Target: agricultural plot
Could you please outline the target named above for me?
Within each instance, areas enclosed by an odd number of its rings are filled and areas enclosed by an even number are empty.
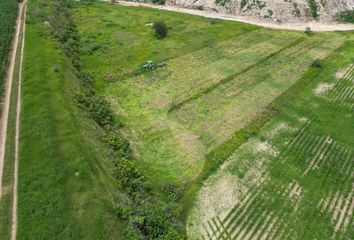
[[[97,88],[104,94],[111,104],[113,109],[124,125],[123,132],[129,139],[134,152],[152,185],[159,187],[167,182],[189,182],[201,173],[205,160],[205,155],[220,145],[251,121],[278,96],[296,82],[309,67],[314,60],[324,58],[344,43],[346,36],[338,34],[321,34],[309,35],[299,32],[273,31],[239,24],[229,23],[175,13],[161,12],[157,10],[94,3],[88,6],[79,8],[74,11],[79,30],[82,35],[83,51],[94,45],[97,47],[82,56],[83,68],[95,76]],[[163,40],[156,40],[153,35],[150,23],[157,19],[164,19],[170,28],[169,36]],[[146,73],[141,70],[143,63],[150,59],[157,62],[165,60],[168,66]],[[125,21],[134,17],[134,21]]]
[[[11,43],[13,38],[13,34],[15,29],[15,24],[17,16],[18,2],[17,0],[2,0],[0,3],[0,82],[1,94],[2,92],[3,79],[4,79],[8,62],[8,55],[11,48]]]
[[[242,146],[223,164],[218,172],[207,180],[198,197],[197,203],[190,216],[187,226],[190,239],[352,239],[353,234],[354,190],[354,134],[352,126],[353,120],[354,75],[353,60],[349,53],[354,49],[352,43],[345,46],[324,60],[323,72],[312,74],[311,84],[295,102],[286,107],[284,111],[264,127],[259,135]]]

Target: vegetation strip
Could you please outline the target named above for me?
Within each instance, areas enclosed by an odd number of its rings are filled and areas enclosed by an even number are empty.
[[[185,100],[173,105],[168,109],[168,113],[170,113],[181,108],[182,106],[191,102],[212,91],[222,85],[235,79],[236,77],[241,75],[245,73],[262,64],[271,58],[276,56],[287,49],[297,45],[306,40],[306,38],[300,38],[275,52],[270,54],[256,63],[253,64],[249,66],[245,69],[232,75],[209,87],[203,90],[189,98]]]
[[[0,21],[1,25],[0,32],[0,89],[1,103],[2,101],[2,96],[4,92],[4,87],[5,79],[10,57],[8,56],[12,48],[13,51],[12,45],[15,32],[16,21],[18,14],[18,10],[19,0],[2,0],[0,3]]]
[[[26,20],[27,0],[24,0],[21,6],[23,15],[20,15],[22,31],[21,48],[19,64],[18,85],[17,95],[16,112],[15,136],[15,151],[14,166],[13,189],[13,198],[12,215],[11,236],[11,240],[17,240],[17,219],[18,187],[18,179],[19,157],[19,149],[20,127],[21,106],[22,86],[22,82],[23,62],[24,56],[25,38],[26,24]]]

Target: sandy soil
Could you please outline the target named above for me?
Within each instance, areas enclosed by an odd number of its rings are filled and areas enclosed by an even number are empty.
[[[250,17],[241,16],[237,16],[229,14],[223,14],[214,12],[202,11],[200,10],[183,8],[176,6],[155,5],[142,3],[122,1],[117,1],[117,3],[127,6],[133,6],[137,7],[140,6],[158,9],[169,11],[178,12],[210,18],[226,20],[241,22],[259,26],[267,28],[278,29],[291,30],[304,31],[306,27],[310,27],[312,31],[320,32],[335,31],[349,31],[354,30],[354,24],[342,24],[330,23],[312,22],[302,23],[304,22],[292,23],[279,23],[264,21]],[[103,0],[108,1],[110,0]]]

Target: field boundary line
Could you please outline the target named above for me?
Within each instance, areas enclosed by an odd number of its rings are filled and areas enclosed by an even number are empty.
[[[14,167],[13,190],[13,196],[12,217],[11,236],[11,240],[16,240],[17,234],[17,204],[18,200],[17,195],[18,182],[19,154],[19,149],[20,127],[21,105],[22,80],[23,61],[25,42],[25,37],[26,23],[25,25],[26,18],[27,4],[27,0],[24,0],[23,5],[21,6],[24,10],[23,9],[22,30],[22,39],[20,57],[19,69],[18,88],[17,96],[16,111],[15,137],[15,156]]]
[[[282,52],[299,44],[306,40],[306,38],[300,37],[300,38],[276,51],[272,53],[271,53],[262,59],[251,65],[241,71],[231,75],[230,76],[223,79],[219,82],[211,86],[184,100],[179,103],[176,104],[169,108],[168,112],[169,114],[175,111],[176,111],[186,104],[198,99],[204,95],[229,82],[233,80],[237,77],[241,75],[262,64],[272,58],[278,55]]]
[[[6,142],[8,121],[10,104],[10,100],[12,92],[12,88],[14,71],[18,45],[21,28],[23,9],[24,4],[27,0],[23,1],[25,2],[20,3],[16,25],[16,30],[14,36],[10,58],[10,63],[8,69],[5,85],[5,94],[3,108],[2,113],[0,139],[0,201],[2,197],[2,186],[3,172],[5,157]]]

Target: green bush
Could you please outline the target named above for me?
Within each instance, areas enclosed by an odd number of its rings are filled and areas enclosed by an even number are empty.
[[[314,34],[313,33],[310,27],[306,27],[305,30],[305,34],[310,35]]]
[[[315,0],[308,0],[308,3],[310,7],[312,15],[313,18],[315,19],[319,16],[318,11],[318,7]]]
[[[153,0],[153,3],[161,5],[165,5],[165,0]]]
[[[135,185],[140,184],[140,182],[143,178],[142,175],[138,169],[135,165],[134,161],[130,160],[126,158],[122,157],[122,158],[114,160],[114,167],[115,165],[114,171],[114,175],[121,187],[128,190],[132,190],[137,187]]]
[[[167,37],[168,32],[168,28],[164,21],[158,21],[153,24],[153,27],[155,31],[155,35],[158,39],[162,39],[166,37]]]
[[[322,67],[322,63],[320,59],[317,59],[314,61],[313,62],[311,65],[311,67],[316,68],[321,68]]]
[[[246,6],[247,2],[247,0],[241,0],[240,5],[240,10],[241,10]]]
[[[339,13],[338,20],[342,22],[349,23],[354,23],[354,10],[350,10],[346,11]]]

